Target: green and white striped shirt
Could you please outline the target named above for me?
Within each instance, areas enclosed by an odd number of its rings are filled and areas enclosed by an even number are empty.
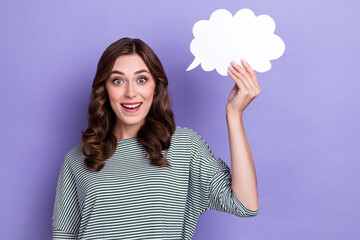
[[[257,215],[258,211],[251,210],[241,203],[232,190],[230,169],[224,161],[219,158],[215,158],[209,146],[198,133],[190,129],[177,126],[176,130],[172,136],[170,148],[163,151],[164,157],[170,161],[171,167],[158,167],[150,164],[150,160],[145,158],[146,152],[136,138],[117,140],[117,147],[112,157],[106,160],[104,168],[98,172],[92,171],[86,168],[80,144],[69,151],[66,155],[58,178],[52,221],[53,239],[84,239],[88,240],[139,239],[192,239],[199,216],[207,210],[212,209],[233,214],[240,217],[249,217]]]

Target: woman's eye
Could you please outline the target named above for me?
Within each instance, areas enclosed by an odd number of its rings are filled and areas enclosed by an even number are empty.
[[[146,78],[142,77],[138,79],[138,82],[143,83],[144,83],[148,80]]]
[[[117,78],[112,81],[116,84],[123,83],[123,80],[118,78]]]

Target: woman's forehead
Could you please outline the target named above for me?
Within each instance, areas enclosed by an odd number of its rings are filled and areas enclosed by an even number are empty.
[[[142,58],[137,54],[133,54],[129,55],[122,55],[117,58],[113,66],[113,70],[130,73],[138,71],[144,69],[148,71],[150,71],[149,70],[146,65]]]

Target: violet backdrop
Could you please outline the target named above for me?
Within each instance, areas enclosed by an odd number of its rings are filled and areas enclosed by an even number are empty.
[[[309,0],[297,1],[275,0],[171,1],[167,0],[147,1],[110,0],[104,1],[87,0],[71,1],[67,0],[45,1],[28,1],[0,1],[0,46],[1,160],[3,171],[0,175],[1,190],[0,209],[0,231],[3,239],[21,239],[40,240],[51,239],[51,220],[58,176],[65,153],[81,142],[81,132],[87,125],[87,110],[92,82],[100,56],[108,45],[124,36],[142,38],[158,55],[167,73],[177,125],[194,129],[206,140],[217,157],[223,158],[230,167],[230,159],[225,112],[225,107],[233,82],[230,77],[222,77],[214,71],[205,73],[200,66],[189,72],[185,71],[194,58],[189,49],[193,25],[196,21],[208,18],[215,9],[224,8],[235,14],[239,9],[250,8],[256,15],[269,14],[276,23],[275,33],[283,39],[286,45],[285,54],[279,59],[272,61],[272,70],[257,74],[262,92],[244,111],[244,124],[257,172],[260,207],[258,216],[251,218],[240,218],[226,213],[209,210],[199,217],[194,239],[213,239],[356,239],[359,235],[360,209],[358,205],[360,198],[359,188],[360,122],[360,82],[357,72],[359,68],[360,22],[360,1],[319,1]]]

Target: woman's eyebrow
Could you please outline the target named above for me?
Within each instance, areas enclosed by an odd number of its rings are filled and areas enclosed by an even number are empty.
[[[123,72],[116,70],[113,71],[109,74],[111,75],[112,74],[116,74],[125,75]],[[149,74],[150,74],[147,70],[143,69],[137,71],[133,74],[139,74],[145,72]]]
[[[110,75],[113,74],[115,74],[126,75],[120,71],[115,70],[111,72]]]
[[[145,72],[149,74],[150,74],[147,70],[143,69],[136,71],[135,74],[139,74]]]

